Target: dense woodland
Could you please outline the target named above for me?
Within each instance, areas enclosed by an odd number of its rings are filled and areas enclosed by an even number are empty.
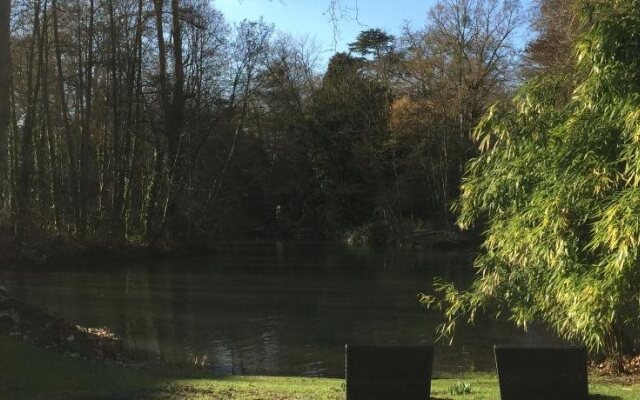
[[[419,228],[450,227],[455,218],[450,216],[450,204],[456,195],[465,162],[477,152],[468,135],[490,103],[509,95],[526,71],[539,66],[536,57],[550,51],[544,43],[524,59],[515,44],[526,25],[525,10],[513,0],[443,0],[425,14],[424,29],[406,29],[398,38],[378,29],[364,30],[353,42],[348,53],[335,53],[324,72],[319,63],[319,47],[310,39],[287,36],[262,20],[228,24],[212,2],[204,0],[12,0],[11,9],[10,73],[9,78],[8,130],[0,140],[3,157],[2,222],[8,234],[22,242],[39,238],[60,238],[81,243],[136,243],[170,246],[180,243],[197,243],[222,235],[327,236],[364,226],[380,227],[383,242],[390,236],[401,237]],[[537,19],[543,31],[549,21]]]

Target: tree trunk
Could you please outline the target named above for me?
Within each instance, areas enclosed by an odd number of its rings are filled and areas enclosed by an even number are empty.
[[[54,43],[56,63],[59,107],[64,129],[64,136],[66,144],[69,179],[70,195],[69,200],[72,210],[73,220],[76,227],[79,225],[78,206],[78,181],[76,147],[74,143],[74,134],[71,125],[68,111],[65,84],[65,77],[62,64],[62,53],[60,45],[58,18],[58,9],[56,0],[52,0],[53,27]]]
[[[83,118],[82,130],[80,138],[80,188],[81,208],[80,231],[82,235],[86,235],[88,226],[89,216],[89,203],[91,170],[93,166],[90,162],[91,126],[93,106],[93,80],[94,56],[93,52],[94,32],[94,19],[95,9],[94,0],[90,0],[89,21],[87,45],[87,57],[85,71],[85,91],[84,95],[85,101],[85,108]]]
[[[7,149],[8,131],[10,116],[10,78],[9,74],[10,68],[10,20],[11,0],[2,0],[0,3],[0,100],[0,209],[4,209],[6,204],[7,197],[6,192],[8,188],[7,181],[8,174],[7,171],[8,164],[7,155]]]
[[[33,189],[34,153],[34,129],[36,124],[37,102],[40,86],[36,63],[36,42],[38,41],[40,29],[40,9],[41,3],[39,0],[34,2],[33,14],[34,18],[31,41],[30,41],[27,59],[26,74],[27,93],[26,110],[22,132],[22,159],[20,167],[20,176],[18,180],[19,186],[17,195],[18,218],[16,225],[16,231],[18,240],[22,242],[29,230],[29,225],[33,223],[32,212],[34,201],[30,193]]]

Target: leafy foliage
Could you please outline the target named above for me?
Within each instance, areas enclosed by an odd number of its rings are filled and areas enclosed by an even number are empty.
[[[576,66],[575,76],[565,72],[543,74],[525,84],[510,102],[495,105],[486,114],[473,133],[482,154],[467,165],[460,198],[456,206],[459,213],[458,223],[463,229],[487,220],[483,252],[476,258],[477,277],[469,289],[462,291],[445,282],[439,282],[437,290],[443,297],[423,296],[424,303],[445,309],[446,322],[441,328],[441,334],[450,335],[461,318],[473,321],[477,313],[486,309],[496,315],[506,313],[519,326],[526,328],[533,321],[543,321],[563,338],[584,343],[589,349],[610,354],[633,350],[640,330],[640,267],[638,263],[640,240],[640,3],[636,0],[617,0],[608,2],[586,2],[581,12],[586,30],[575,44]],[[565,98],[563,89],[567,80],[574,82],[571,99]]]

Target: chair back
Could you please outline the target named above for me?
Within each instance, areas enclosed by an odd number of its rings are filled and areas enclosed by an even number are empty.
[[[346,374],[347,400],[425,400],[430,398],[433,351],[433,346],[379,346],[345,345],[346,359]]]
[[[495,346],[494,350],[498,373],[501,397],[502,400],[588,400],[587,353],[585,347],[567,346]]]

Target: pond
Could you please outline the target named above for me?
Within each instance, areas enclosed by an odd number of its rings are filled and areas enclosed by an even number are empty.
[[[152,352],[166,361],[180,363],[206,359],[214,374],[344,376],[344,344],[431,344],[436,337],[434,328],[443,321],[440,313],[425,310],[417,301],[417,294],[430,290],[434,277],[442,277],[461,286],[468,285],[473,275],[470,252],[421,250],[357,248],[325,243],[255,241],[223,244],[215,256],[111,265],[66,267],[61,265],[33,270],[15,269],[3,272],[5,283],[11,294],[46,308],[57,315],[84,326],[108,327],[121,337],[126,347]],[[438,374],[494,369],[492,349],[493,344],[536,344],[552,341],[547,334],[531,329],[526,333],[512,327],[509,322],[481,318],[471,327],[461,327],[452,346],[436,345],[434,368]]]

